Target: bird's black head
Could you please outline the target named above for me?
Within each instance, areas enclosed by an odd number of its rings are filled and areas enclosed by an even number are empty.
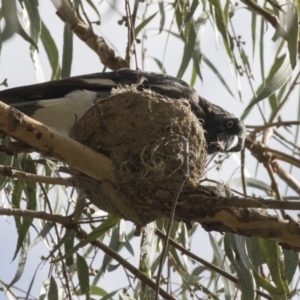
[[[207,144],[207,153],[212,154],[216,152],[237,152],[243,149],[246,135],[246,131],[244,123],[239,119],[219,106],[215,105],[200,97],[198,104],[201,105],[201,109],[203,113],[204,117],[201,117],[201,113],[196,113],[200,118],[203,123],[203,127],[205,131],[205,137]]]
[[[216,115],[215,118],[208,120],[203,126],[205,130],[205,136],[207,144],[207,153],[212,154],[216,152],[237,152],[243,149],[245,140],[246,132],[245,126],[241,120],[231,115],[229,116],[221,114],[223,115]]]

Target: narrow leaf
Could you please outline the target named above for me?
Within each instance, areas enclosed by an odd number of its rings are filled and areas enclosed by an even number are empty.
[[[99,18],[100,21],[101,18],[100,14],[97,8],[92,0],[86,0],[86,1],[90,6],[95,13],[96,13]]]
[[[51,275],[49,288],[48,292],[48,296],[47,294],[49,300],[59,300],[58,293],[58,288],[54,278]]]
[[[138,33],[154,18],[156,16],[157,12],[153,14],[142,22],[141,24],[136,27],[134,33],[135,31],[135,37],[137,37]]]
[[[252,101],[248,107],[245,109],[248,109],[262,100],[266,98],[274,93],[285,84],[292,74],[292,68],[290,62],[289,56],[290,55],[286,54],[283,61],[278,70],[267,85],[254,101]]]
[[[166,74],[167,73],[165,68],[164,67],[162,62],[158,59],[152,56],[149,56],[149,58],[152,58],[157,65],[161,71],[161,72]]]
[[[23,273],[25,265],[27,258],[27,250],[26,250],[30,242],[29,232],[28,232],[25,237],[22,243],[22,250],[20,253],[20,255],[17,269],[16,273],[14,277],[10,283],[9,286],[11,286],[17,282],[20,278]]]
[[[234,96],[230,88],[221,74],[211,61],[206,56],[202,54],[202,59],[213,72],[223,85],[227,91],[228,91],[230,95]]]
[[[222,10],[221,4],[219,0],[209,0],[209,1],[212,5],[214,7],[215,17],[215,22],[220,33],[223,38],[223,43],[224,41],[225,48],[229,57],[231,58],[233,57],[232,48],[231,42],[227,31],[227,23],[226,18]]]
[[[97,286],[93,285],[91,286],[90,287],[90,294],[99,296],[103,296],[107,295],[107,292],[103,289]]]
[[[291,283],[294,276],[296,272],[297,268],[297,264],[299,260],[299,254],[291,250],[283,249],[284,260],[285,268],[285,272],[286,278],[287,278],[289,283]]]
[[[82,256],[77,253],[77,271],[79,283],[81,291],[81,293],[85,294],[87,300],[88,298],[89,300],[89,271],[88,266],[85,260]]]
[[[38,8],[38,1],[36,0],[24,0],[23,2],[25,5],[26,11],[27,11],[30,23],[30,35],[34,42],[37,43],[38,43],[38,39],[41,31],[41,21]]]
[[[184,25],[188,23],[189,23],[193,16],[199,4],[199,0],[193,0],[191,5],[189,9],[189,11],[186,15],[186,16],[184,20]]]
[[[242,295],[241,300],[255,300],[255,292],[256,286],[252,271],[251,263],[247,254],[245,238],[241,236],[234,234],[230,233],[226,233],[224,240],[224,243],[226,254],[232,251],[232,255],[229,255],[228,257],[235,268],[238,276],[239,282],[240,287],[241,285]],[[232,250],[232,249],[234,249],[234,254]]]
[[[213,236],[209,232],[209,237],[214,253],[218,266],[225,270],[225,271],[229,273],[231,272],[229,267],[225,259],[224,253],[223,251],[216,241]],[[221,276],[223,282],[225,295],[226,299],[233,299],[235,294],[235,289],[234,284],[227,279],[225,277]]]
[[[63,47],[62,64],[62,68],[61,77],[64,78],[70,77],[71,73],[71,69],[73,56],[73,32],[70,28],[69,25],[65,24],[64,29],[64,40]]]
[[[159,5],[160,19],[159,33],[161,33],[164,27],[165,21],[165,13],[164,4],[163,0],[159,0],[158,5]]]
[[[281,263],[280,251],[279,247],[275,241],[268,240],[262,239],[258,239],[260,248],[266,260],[272,279],[275,284],[277,288],[277,290],[276,294],[281,296],[289,294],[288,287],[284,281],[285,281],[283,277],[282,276],[282,267],[280,261]]]
[[[106,233],[107,233],[108,230],[114,226],[119,222],[119,218],[118,218],[114,216],[110,215],[102,224],[97,227],[89,234],[88,235],[86,239],[80,242],[66,253],[65,255],[53,261],[57,262],[62,260],[77,252],[78,250],[88,244],[92,241],[94,241]]]
[[[66,253],[73,249],[74,245],[74,241],[75,237],[74,232],[70,230],[66,230],[66,235],[70,235],[69,236],[66,240],[64,244],[65,252]],[[73,255],[71,255],[66,258],[66,265],[68,266],[72,266],[74,263],[73,259]]]
[[[195,47],[196,37],[195,27],[191,24],[191,25],[189,28],[188,37],[184,47],[184,51],[182,61],[179,69],[177,75],[178,78],[182,78],[193,56]]]
[[[288,31],[287,40],[290,61],[292,69],[294,69],[297,64],[298,48],[298,34],[299,30],[298,17],[298,10],[297,6],[294,5],[294,3],[290,3],[287,7],[288,10],[287,15],[288,28],[287,33]]]
[[[41,39],[47,55],[50,64],[52,69],[52,73],[51,78],[52,80],[57,79],[59,79],[61,75],[60,73],[59,58],[58,50],[49,30],[47,28],[44,23],[42,23],[41,32]]]

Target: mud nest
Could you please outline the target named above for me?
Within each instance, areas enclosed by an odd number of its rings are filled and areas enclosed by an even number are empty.
[[[100,182],[82,174],[74,176],[76,185],[94,205],[107,212],[133,222],[138,226],[142,226],[152,221],[169,216],[171,205],[179,186],[183,179],[184,145],[177,136],[184,136],[189,142],[189,163],[190,173],[183,190],[188,190],[198,186],[204,170],[206,158],[206,145],[201,124],[191,111],[187,100],[173,100],[148,91],[138,91],[133,87],[125,89],[118,90],[111,96],[100,101],[92,108],[76,123],[71,133],[71,137],[83,144],[111,158],[115,163],[119,181],[118,187],[106,181]]]

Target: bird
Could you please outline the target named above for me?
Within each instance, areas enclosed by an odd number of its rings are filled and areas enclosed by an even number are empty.
[[[142,90],[150,90],[174,100],[181,99],[187,99],[190,105],[191,110],[201,123],[203,127],[207,146],[207,154],[213,154],[219,152],[237,152],[242,150],[244,146],[246,131],[245,126],[241,120],[219,106],[212,103],[200,96],[198,92],[184,81],[178,78],[165,74],[128,69],[121,69],[117,71],[97,73],[71,77],[63,79],[30,85],[7,89],[0,91],[0,100],[36,120],[62,133],[67,135],[77,120],[99,100],[109,96],[114,88],[131,85],[136,85],[137,89]]]

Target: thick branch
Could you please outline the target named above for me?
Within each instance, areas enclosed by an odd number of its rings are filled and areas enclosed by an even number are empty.
[[[119,56],[116,55],[113,49],[110,48],[103,38],[96,35],[93,31],[92,27],[85,23],[76,10],[72,8],[67,0],[62,0],[58,1],[52,0],[53,3],[57,10],[58,15],[65,23],[69,24],[73,32],[94,51],[99,57],[102,64],[112,70],[117,70],[123,68],[129,68],[129,63]]]
[[[224,198],[213,196],[213,191],[209,197],[208,190],[205,194],[196,196],[191,194],[182,195],[176,211],[176,216],[177,220],[181,220],[188,223],[192,221],[198,222],[208,231],[231,232],[246,236],[254,236],[273,240],[278,242],[288,248],[298,251],[300,250],[300,227],[298,222],[287,216],[287,220],[280,219],[279,217],[265,213],[256,209],[248,208],[235,208],[235,206],[229,206],[232,201],[227,202],[228,198]],[[235,201],[240,201],[242,202],[248,199],[235,198]],[[276,201],[279,203],[286,203],[284,202]]]
[[[106,180],[116,184],[117,181],[115,171],[115,167],[112,161],[107,157],[79,143],[32,119],[13,108],[1,102],[0,103],[0,130],[10,136],[34,148],[38,152],[58,160],[66,164],[87,175],[100,181]]]
[[[254,139],[252,135],[247,135],[245,143],[245,147],[250,150],[252,155],[260,162],[264,164],[266,163],[270,163],[273,172],[278,174],[279,177],[292,189],[300,196],[300,185],[298,181],[290,174],[283,169],[280,165],[278,160],[282,160],[287,162],[299,168],[300,166],[299,161],[293,157],[285,154],[274,149],[270,149],[263,144]]]

